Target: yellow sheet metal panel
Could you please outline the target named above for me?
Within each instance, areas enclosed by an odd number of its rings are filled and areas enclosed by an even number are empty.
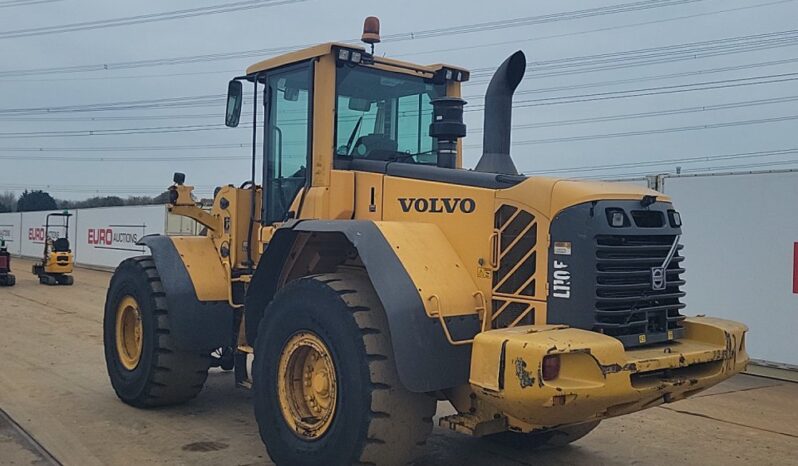
[[[317,45],[267,59],[256,63],[250,66],[246,70],[247,75],[276,68],[316,57],[331,54],[333,47],[339,47],[358,50],[366,52],[362,46],[344,43],[336,43],[332,42]],[[375,56],[374,59],[376,67],[404,73],[415,74],[412,70],[406,68],[414,68],[428,73],[432,73],[444,67],[450,68],[456,70],[468,71],[461,67],[440,64],[426,65],[420,65],[404,61]]]
[[[427,223],[435,224],[446,237],[450,246],[460,258],[469,276],[488,299],[491,291],[491,277],[479,271],[489,267],[491,256],[491,238],[493,234],[494,199],[495,191],[489,189],[443,183],[439,182],[385,176],[383,195],[383,219],[393,221]],[[428,257],[436,257],[435,253]]]
[[[481,305],[480,297],[474,295],[478,289],[462,262],[439,227],[433,224],[402,222],[375,222],[412,279],[424,303],[428,315],[433,316],[439,312],[444,316],[450,316],[474,314]]]
[[[328,193],[328,199],[325,218],[345,220],[352,219],[354,214],[355,194],[355,175],[353,171],[335,170],[330,171],[330,187]]]
[[[219,254],[210,237],[181,236],[169,237],[173,242],[184,264],[194,286],[199,301],[227,301],[229,293],[229,282]]]
[[[346,44],[330,43],[325,43],[273,57],[256,63],[250,66],[246,70],[247,75],[276,68],[290,64],[329,54],[333,47],[337,45],[348,48],[364,50],[362,47]]]
[[[314,80],[312,116],[312,165],[311,180],[312,186],[330,186],[330,173],[333,163],[333,156],[336,152],[334,137],[336,98],[335,59],[330,53],[319,58],[315,65],[314,72]]]
[[[365,220],[381,220],[383,217],[383,174],[363,172],[355,172],[355,218]]]
[[[669,197],[661,193],[639,186],[622,183],[570,180],[535,176],[511,188],[497,191],[496,198],[522,203],[543,213],[550,218],[554,217],[558,212],[570,206],[595,200],[612,200],[640,199],[645,195],[654,195],[659,200],[670,201]]]

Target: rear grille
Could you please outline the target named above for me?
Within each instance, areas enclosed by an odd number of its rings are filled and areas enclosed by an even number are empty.
[[[493,307],[491,328],[506,328],[513,327],[517,325],[531,325],[535,324],[535,317],[534,306],[532,302],[520,300],[514,300],[510,298],[493,299]]]
[[[493,276],[494,292],[511,295],[525,295],[531,297],[535,295],[535,281],[536,263],[537,257],[535,249],[537,242],[537,225],[534,215],[526,211],[505,204],[498,209],[495,216],[495,225],[499,232],[499,266]]]
[[[680,288],[686,283],[680,278],[685,269],[680,265],[684,259],[678,252],[683,246],[678,246],[677,252],[666,269],[666,284],[663,290],[654,290],[652,286],[652,267],[658,267],[663,264],[675,239],[675,235],[598,235],[595,239],[596,262],[595,315],[594,330],[620,339],[628,346],[670,340],[681,337],[683,332],[680,322],[685,318],[678,311],[686,306],[679,300],[686,295]]]
[[[494,292],[492,328],[505,328],[520,325],[534,324],[534,306],[531,300],[536,293],[537,251],[536,252],[538,228],[535,216],[530,212],[509,204],[503,204],[495,212],[495,228],[498,234],[498,267],[493,274],[493,288]]]

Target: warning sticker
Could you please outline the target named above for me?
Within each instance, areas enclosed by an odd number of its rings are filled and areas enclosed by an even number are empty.
[[[571,242],[555,242],[554,245],[553,251],[555,255],[571,255]]]

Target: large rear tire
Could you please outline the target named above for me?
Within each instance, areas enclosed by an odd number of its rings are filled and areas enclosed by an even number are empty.
[[[427,394],[410,392],[403,387],[397,374],[386,316],[366,274],[353,271],[302,278],[290,283],[278,293],[266,310],[258,330],[253,368],[255,412],[261,435],[271,458],[278,465],[341,465],[352,464],[405,465],[415,457],[431,431],[437,401]]]
[[[177,351],[170,335],[169,312],[165,295],[158,272],[151,256],[140,256],[123,261],[113,274],[107,295],[104,316],[104,340],[106,364],[111,383],[118,397],[127,404],[138,407],[150,407],[183,403],[197,396],[203,387],[210,363],[210,354],[201,352]]]
[[[598,426],[600,421],[593,421],[586,423],[542,431],[523,434],[509,431],[491,435],[485,437],[487,440],[517,449],[525,450],[548,449],[563,447],[582,438],[591,432]]]

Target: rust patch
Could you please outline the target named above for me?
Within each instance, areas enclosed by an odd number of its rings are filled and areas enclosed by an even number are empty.
[[[523,359],[519,357],[514,360],[515,370],[517,378],[518,377],[521,388],[526,388],[534,385],[534,379],[526,368],[527,368],[527,363]]]
[[[625,371],[632,372],[636,372],[637,368],[635,363],[629,363],[622,366],[616,363],[617,364],[604,365],[600,365],[601,371],[605,376],[609,374]]]

